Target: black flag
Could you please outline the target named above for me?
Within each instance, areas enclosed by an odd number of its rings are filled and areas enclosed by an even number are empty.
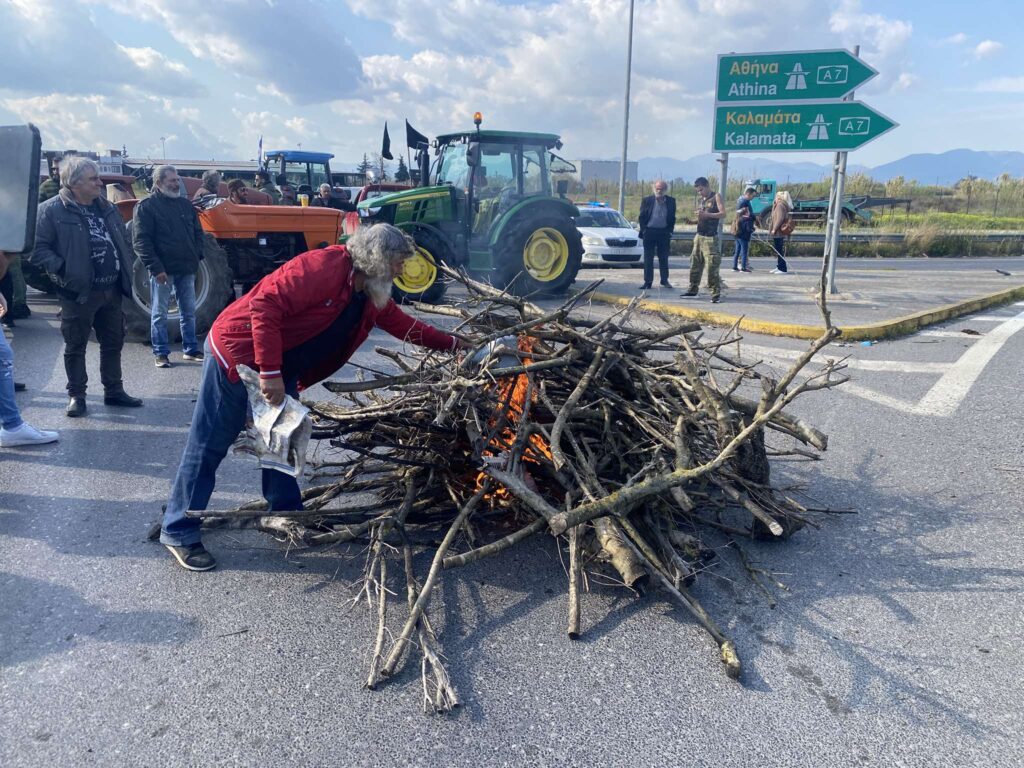
[[[418,149],[420,144],[429,145],[429,138],[420,133],[411,126],[407,119],[406,122],[407,146],[412,149]]]
[[[388,160],[394,160],[392,153],[391,155],[390,147],[391,143],[387,126],[385,121],[381,154],[382,158]]]

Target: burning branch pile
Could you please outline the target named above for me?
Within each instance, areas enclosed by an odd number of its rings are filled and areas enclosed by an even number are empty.
[[[305,511],[260,519],[259,527],[306,546],[360,540],[368,542],[368,556],[357,599],[366,599],[378,622],[366,684],[372,688],[396,673],[407,654],[421,654],[426,708],[443,711],[459,705],[428,609],[444,572],[497,554],[541,532],[555,537],[568,551],[568,635],[578,638],[583,628],[579,597],[587,573],[601,569],[634,591],[660,588],[687,610],[715,641],[727,673],[736,678],[742,666],[735,647],[688,589],[710,557],[702,536],[712,530],[729,537],[785,538],[809,522],[807,509],[771,486],[764,430],[779,432],[807,446],[793,451],[811,457],[826,448],[826,436],[783,410],[800,394],[842,383],[841,365],[830,362],[812,373],[800,375],[815,354],[839,333],[832,326],[778,379],[739,361],[735,328],[716,341],[706,341],[697,324],[688,322],[651,331],[637,320],[634,304],[601,321],[581,320],[573,311],[595,285],[552,312],[462,277],[470,298],[456,306],[418,308],[453,317],[456,331],[477,342],[476,351],[461,358],[377,349],[402,371],[370,380],[326,383],[337,401],[309,403],[316,416],[313,438],[330,443],[315,465],[317,483],[305,491]],[[388,634],[388,613],[401,580],[405,593],[400,632]],[[414,568],[414,547],[432,548],[432,561],[425,575]],[[260,516],[256,503],[232,513],[238,516]],[[753,578],[760,573],[743,558]]]

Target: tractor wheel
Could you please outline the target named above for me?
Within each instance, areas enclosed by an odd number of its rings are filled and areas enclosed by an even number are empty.
[[[405,261],[402,274],[395,278],[392,289],[392,296],[397,303],[422,302],[432,304],[438,304],[446,293],[447,284],[437,266],[450,260],[449,249],[442,239],[428,231],[417,231],[413,233],[416,243],[416,254]]]
[[[770,232],[772,219],[772,208],[770,207],[763,210],[758,219],[760,227]]]
[[[510,224],[495,249],[494,260],[495,283],[517,295],[524,296],[536,293],[564,294],[574,280],[580,267],[583,253],[581,236],[569,218],[548,209],[527,208]]]
[[[51,294],[56,292],[56,286],[45,271],[29,263],[23,256],[21,261],[23,274],[26,282],[30,287],[47,294]]]
[[[853,211],[847,209],[843,209],[841,213],[842,219],[842,224],[845,226],[853,225],[855,220],[855,215]]]
[[[206,334],[215,319],[233,297],[233,276],[224,250],[208,232],[204,237],[204,257],[195,276],[196,308],[196,335],[201,338]],[[136,258],[133,264],[131,300],[124,300],[123,307],[126,323],[126,340],[146,342],[151,339],[151,308],[150,275],[140,259]],[[174,343],[181,340],[178,308],[172,296],[167,317],[169,342]]]

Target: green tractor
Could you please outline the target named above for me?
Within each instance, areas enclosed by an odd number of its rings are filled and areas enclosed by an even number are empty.
[[[439,135],[434,142],[433,176],[427,144],[417,147],[419,187],[361,201],[357,206],[361,226],[381,222],[391,223],[408,232],[417,242],[417,254],[406,262],[405,271],[396,279],[393,292],[396,301],[437,303],[443,296],[447,285],[436,265],[441,263],[486,276],[492,283],[519,295],[564,293],[576,277],[584,250],[574,220],[580,212],[565,196],[569,179],[557,177],[574,172],[576,167],[552,153],[562,145],[558,136],[552,134],[480,130],[479,112],[474,118],[477,130]]]

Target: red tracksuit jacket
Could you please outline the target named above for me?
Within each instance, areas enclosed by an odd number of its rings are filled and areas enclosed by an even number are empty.
[[[235,365],[243,364],[259,371],[261,378],[281,377],[282,354],[325,331],[346,307],[354,290],[352,282],[354,274],[351,257],[344,246],[331,246],[300,254],[263,279],[253,289],[222,311],[210,329],[209,339],[212,350],[233,383],[239,380]],[[307,388],[333,374],[344,365],[376,325],[400,340],[439,350],[455,350],[457,343],[455,338],[407,315],[392,300],[381,310],[367,299],[361,319],[348,340],[315,369],[304,372],[298,386]]]

